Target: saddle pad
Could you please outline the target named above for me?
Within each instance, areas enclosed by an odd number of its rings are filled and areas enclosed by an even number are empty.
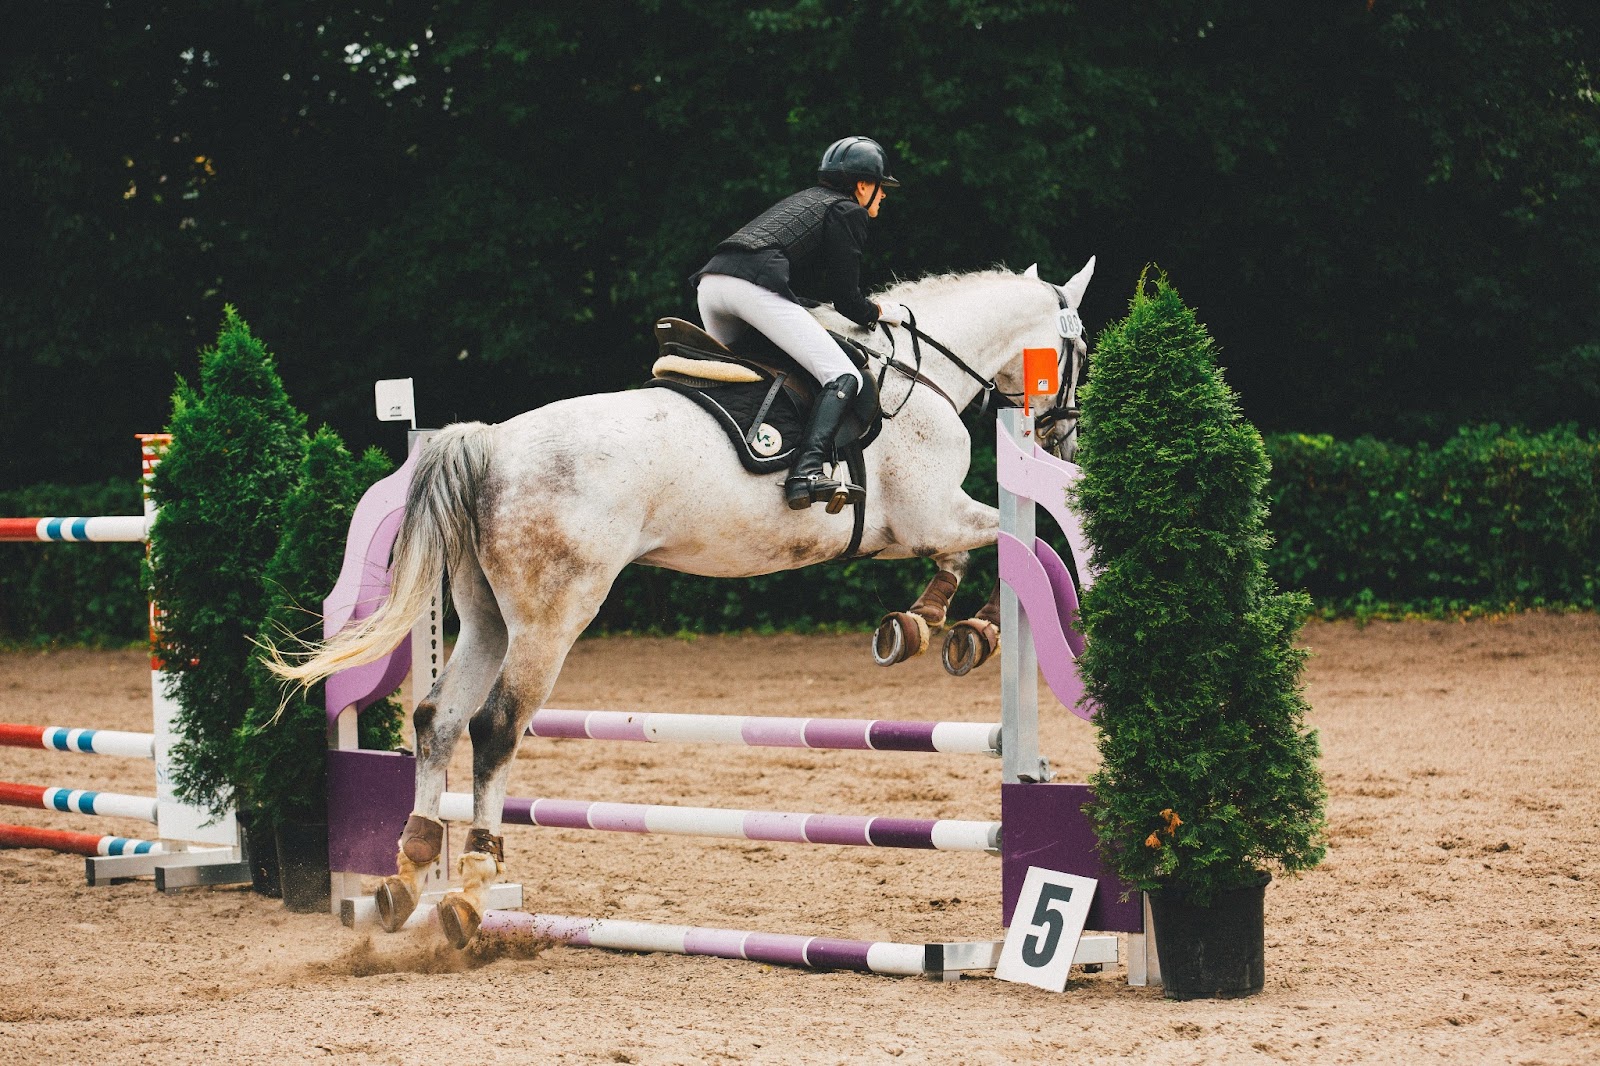
[[[768,381],[724,383],[697,376],[694,384],[669,377],[657,377],[646,383],[646,387],[665,387],[688,397],[714,416],[727,432],[745,469],[755,475],[788,470],[804,431],[804,421],[789,390],[781,389],[766,413],[752,444],[749,431],[771,387]]]
[[[696,381],[731,383],[759,382],[763,379],[757,372],[741,365],[719,360],[685,358],[678,355],[666,355],[659,357],[652,368],[653,377],[664,377],[671,375]]]

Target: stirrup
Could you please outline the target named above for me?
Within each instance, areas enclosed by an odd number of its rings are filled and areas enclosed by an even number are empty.
[[[827,505],[826,510],[828,514],[837,514],[845,507],[864,503],[866,498],[866,492],[865,488],[847,481],[842,481],[827,496]]]

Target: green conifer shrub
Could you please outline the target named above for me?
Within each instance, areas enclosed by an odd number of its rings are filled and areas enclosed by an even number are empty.
[[[202,351],[198,390],[180,378],[173,396],[172,444],[154,475],[152,489],[160,510],[151,532],[150,591],[163,613],[161,639],[170,691],[180,705],[176,724],[182,738],[173,748],[173,775],[177,792],[183,800],[219,813],[229,807],[237,779],[235,738],[253,699],[247,668],[267,605],[261,576],[277,548],[281,508],[305,449],[304,417],[290,404],[270,353],[229,305],[215,347]]]
[[[1323,857],[1324,801],[1317,736],[1305,729],[1301,682],[1304,654],[1292,644],[1310,601],[1301,593],[1280,593],[1265,571],[1267,461],[1261,436],[1241,415],[1235,395],[1222,379],[1211,338],[1164,276],[1141,278],[1126,319],[1107,328],[1098,339],[1092,379],[1084,395],[1080,463],[1085,474],[1075,493],[1101,571],[1081,604],[1088,648],[1082,664],[1088,693],[1100,705],[1096,723],[1102,766],[1090,779],[1097,796],[1091,812],[1103,852],[1125,882],[1143,890],[1180,889],[1202,907],[1222,891],[1259,883],[1261,872],[1309,869]]]
[[[321,603],[338,578],[351,516],[365,489],[391,470],[389,459],[377,448],[353,458],[336,433],[325,425],[311,437],[290,494],[283,504],[280,540],[264,576],[269,606],[259,634],[261,643],[293,644],[288,635],[304,640],[321,639]],[[249,663],[252,703],[236,740],[241,805],[255,813],[253,824],[273,828],[292,822],[326,821],[325,779],[327,739],[323,684],[287,693],[256,656]],[[384,700],[367,707],[360,716],[362,748],[393,750],[400,742],[401,711],[396,701]]]

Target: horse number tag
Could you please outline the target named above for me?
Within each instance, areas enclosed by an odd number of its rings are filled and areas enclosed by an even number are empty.
[[[1032,396],[1052,396],[1059,388],[1059,367],[1057,361],[1059,353],[1054,348],[1023,348],[1024,410],[1029,410]]]
[[[995,973],[997,979],[1028,984],[1059,993],[1064,990],[1097,884],[1095,879],[1030,866],[1018,900]]]
[[[752,451],[760,457],[767,458],[777,455],[783,448],[783,439],[780,433],[768,423],[762,423],[758,429],[751,443]]]

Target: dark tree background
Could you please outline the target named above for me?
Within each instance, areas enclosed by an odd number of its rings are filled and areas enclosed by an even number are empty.
[[[803,183],[830,140],[858,131],[882,139],[904,184],[874,228],[868,280],[1036,261],[1058,281],[1095,253],[1100,267],[1083,310],[1092,330],[1121,315],[1142,264],[1154,260],[1170,273],[1220,343],[1229,380],[1260,427],[1436,440],[1466,422],[1600,424],[1600,113],[1590,77],[1600,41],[1600,5],[1588,0],[1422,0],[1038,2],[796,0],[759,7],[719,0],[334,2],[106,2],[12,5],[0,51],[0,226],[7,252],[0,290],[0,394],[9,434],[0,485],[96,480],[136,470],[130,434],[164,425],[175,374],[190,376],[228,301],[275,350],[295,403],[355,445],[397,440],[370,416],[373,378],[415,376],[422,422],[502,418],[568,394],[627,386],[647,374],[654,316],[693,310],[684,278],[747,216]]]

